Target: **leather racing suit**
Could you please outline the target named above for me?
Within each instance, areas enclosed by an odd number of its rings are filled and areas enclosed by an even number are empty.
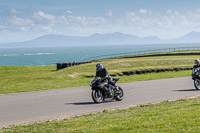
[[[112,90],[114,86],[115,88],[115,82],[113,82],[113,80],[111,76],[110,77],[109,73],[106,68],[103,68],[97,71],[96,72],[96,77],[94,78],[101,77],[102,81],[107,83],[106,89],[108,90],[104,90],[111,96],[112,96]]]

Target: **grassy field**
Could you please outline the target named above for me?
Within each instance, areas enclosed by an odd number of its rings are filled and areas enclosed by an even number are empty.
[[[200,132],[200,96],[199,98],[189,99],[183,99],[176,101],[166,101],[158,104],[140,105],[137,107],[133,107],[126,109],[119,109],[112,111],[104,110],[103,112],[99,112],[94,114],[89,114],[80,116],[76,116],[72,118],[67,118],[63,120],[58,120],[42,122],[25,125],[14,126],[6,128],[0,129],[1,132],[14,132],[19,133],[17,132],[24,133],[28,132],[35,133],[49,133],[51,132],[56,133],[85,132],[90,133],[99,132],[97,133],[110,132],[115,133],[140,132],[144,133],[148,132],[152,132],[181,133],[187,132],[188,133],[196,133]]]
[[[93,78],[86,78],[85,76],[95,75],[95,66],[97,62],[92,62],[94,63],[80,65],[66,68],[58,71],[56,71],[56,65],[42,66],[0,66],[0,94],[1,94],[32,91],[52,89],[61,88],[75,87],[82,86],[89,86],[90,82]],[[151,57],[139,58],[117,59],[107,59],[100,61],[108,70],[112,74],[120,73],[124,71],[139,70],[161,68],[187,67],[192,67],[193,65],[194,59],[199,56],[162,56],[160,57]],[[117,76],[121,78],[119,82],[125,82],[145,80],[160,79],[165,78],[182,77],[191,75],[191,69],[190,71],[172,72],[158,73],[154,73],[142,75],[126,76]]]

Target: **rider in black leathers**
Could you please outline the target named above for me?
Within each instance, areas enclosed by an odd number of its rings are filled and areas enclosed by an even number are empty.
[[[107,86],[105,87],[106,91],[105,89],[106,93],[110,96],[108,97],[112,97],[113,93],[112,90],[114,86],[115,88],[115,83],[114,83],[112,78],[109,74],[109,73],[106,68],[103,68],[103,65],[101,63],[97,63],[99,64],[96,64],[96,75],[94,79],[97,79],[97,77],[101,77],[102,81],[107,83]]]
[[[195,59],[193,68],[197,68],[200,67],[200,60],[199,59]]]

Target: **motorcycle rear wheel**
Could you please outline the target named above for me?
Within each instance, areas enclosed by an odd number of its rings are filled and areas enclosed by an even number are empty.
[[[124,93],[121,87],[118,87],[119,90],[118,91],[120,92],[115,98],[116,101],[122,101],[124,97]]]
[[[104,99],[104,98],[103,94],[101,90],[92,90],[92,93],[91,93],[93,101],[96,103],[101,103]]]
[[[200,90],[200,79],[194,79],[194,85],[196,89],[196,90]]]

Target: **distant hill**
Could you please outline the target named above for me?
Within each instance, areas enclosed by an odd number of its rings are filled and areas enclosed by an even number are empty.
[[[160,38],[152,36],[146,37],[141,38],[133,35],[128,34],[124,34],[117,32],[114,33],[100,34],[97,33],[87,37],[69,36],[58,35],[52,34],[46,35],[29,41],[21,42],[17,42],[2,44],[0,44],[0,48],[5,48],[5,47],[9,48],[14,47],[20,48],[21,47],[53,47],[72,46],[76,46],[80,45],[83,46],[88,45],[92,46],[99,45],[119,45],[134,44],[132,45],[141,44],[154,44],[173,43],[196,43],[200,42],[200,32],[192,32],[185,35],[179,38],[168,40],[161,40]]]
[[[181,37],[174,39],[170,40],[171,42],[176,43],[200,43],[200,32],[193,32],[195,31],[191,32]]]

